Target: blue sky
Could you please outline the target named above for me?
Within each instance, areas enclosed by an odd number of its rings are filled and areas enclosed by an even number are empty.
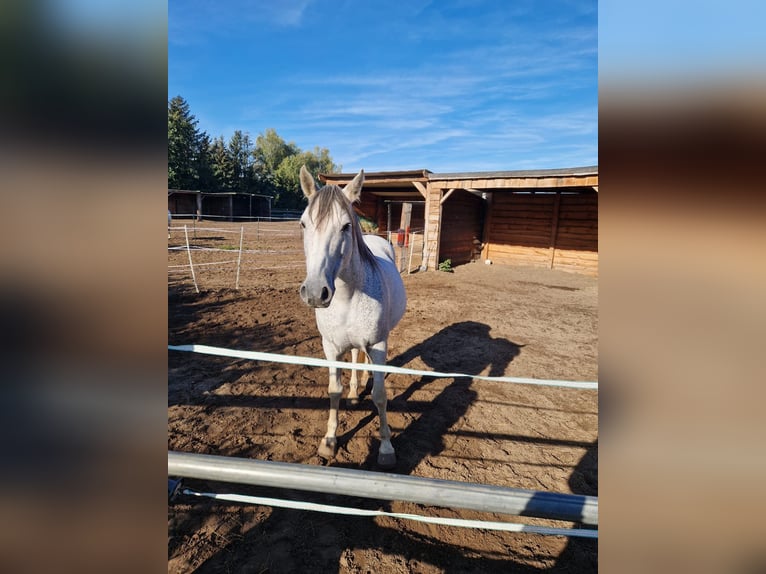
[[[304,150],[325,146],[344,172],[416,169],[423,168],[436,172],[558,168],[598,164],[598,14],[596,2],[579,0],[521,1],[439,0],[433,1],[319,0],[244,1],[170,0],[168,6],[168,96],[181,95],[187,100],[203,131],[228,138],[237,128],[255,137],[269,127]]]

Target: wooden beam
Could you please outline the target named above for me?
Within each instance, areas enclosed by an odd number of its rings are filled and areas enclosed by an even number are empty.
[[[441,199],[440,201],[440,205],[442,205],[449,197],[455,190],[455,188],[452,188],[448,190]]]
[[[543,188],[591,187],[598,187],[598,175],[590,175],[586,176],[554,177],[525,177],[474,179],[435,180],[431,181],[435,187],[483,190],[488,189],[494,189]]]
[[[412,181],[413,186],[416,188],[423,197],[425,200],[427,197],[426,190],[425,186],[421,183],[416,181]]]
[[[415,183],[416,181],[406,177],[401,177],[375,178],[365,174],[364,188],[372,187],[397,185],[403,187],[407,187],[409,183]],[[343,186],[347,184],[351,181],[352,177],[340,178],[335,178],[329,177],[323,182],[327,184],[333,184]],[[425,182],[428,180],[422,179],[416,182],[419,183]]]

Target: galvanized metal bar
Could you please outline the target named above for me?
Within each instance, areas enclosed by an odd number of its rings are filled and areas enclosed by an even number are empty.
[[[397,500],[442,507],[465,509],[576,522],[591,526],[598,525],[598,497],[563,494],[393,474],[358,470],[266,461],[168,451],[168,476],[192,478],[242,484],[293,489],[353,496],[383,500]]]

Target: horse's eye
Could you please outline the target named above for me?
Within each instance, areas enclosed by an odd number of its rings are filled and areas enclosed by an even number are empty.
[[[349,222],[345,224],[344,224],[342,228],[342,230],[344,233],[350,231],[351,227],[351,223]]]

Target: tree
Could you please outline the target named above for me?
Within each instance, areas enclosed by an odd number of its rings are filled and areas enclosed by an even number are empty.
[[[229,150],[224,140],[223,136],[219,136],[213,142],[210,148],[211,164],[212,172],[216,185],[215,191],[229,191],[233,190],[234,184],[234,167]]]
[[[295,154],[300,153],[300,150],[293,142],[287,143],[281,138],[273,128],[267,128],[263,134],[259,134],[256,140],[256,144],[253,154],[255,162],[255,170],[261,173],[273,174],[285,158]]]
[[[252,192],[254,180],[253,165],[253,147],[249,134],[236,130],[230,139],[228,147],[229,154],[232,164],[233,186],[235,191],[244,192]]]
[[[213,170],[211,149],[212,145],[209,135],[205,132],[201,132],[198,136],[196,144],[196,167],[197,189],[204,191],[213,191],[217,189],[218,185]]]
[[[333,163],[327,149],[315,147],[313,152],[307,151],[288,156],[281,162],[274,174],[276,192],[274,204],[279,208],[288,209],[298,209],[306,206],[306,198],[300,189],[299,174],[301,166],[305,165],[315,178],[320,173],[337,173],[341,168]]]
[[[311,170],[316,169],[316,173],[340,173],[342,169],[341,165],[334,164],[332,158],[328,149],[315,146],[312,152],[305,152],[308,163],[307,168]]]
[[[168,187],[175,189],[194,189],[197,182],[196,157],[198,134],[196,127],[198,121],[190,112],[189,104],[180,96],[176,96],[168,102]]]
[[[255,192],[274,196],[273,207],[285,209],[298,209],[306,204],[300,189],[299,180],[300,167],[305,164],[315,177],[319,173],[337,173],[342,168],[334,164],[327,148],[316,147],[311,151],[303,151],[293,142],[285,142],[272,127],[258,135],[254,145],[248,133],[236,130],[227,143],[222,135],[211,140],[208,134],[197,129],[197,121],[190,111],[189,105],[180,95],[168,100],[168,188],[217,191]]]

